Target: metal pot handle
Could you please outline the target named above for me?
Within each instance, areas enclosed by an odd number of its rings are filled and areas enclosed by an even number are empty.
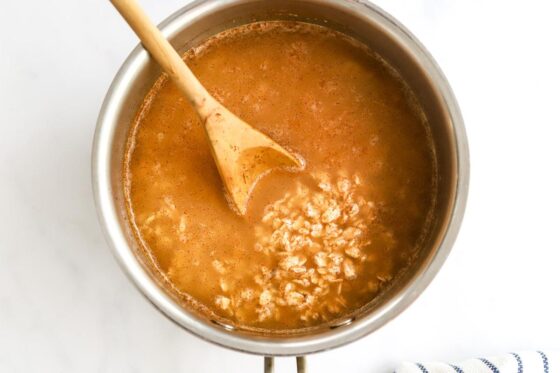
[[[269,357],[265,356],[264,359],[264,373],[274,373],[274,357]],[[297,373],[306,373],[306,363],[305,356],[298,356],[296,357],[297,369]]]

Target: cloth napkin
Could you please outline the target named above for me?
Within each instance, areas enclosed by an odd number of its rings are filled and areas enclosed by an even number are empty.
[[[394,373],[560,373],[560,351],[553,352],[533,351],[531,352],[525,352],[511,353],[499,356],[483,358],[477,358],[471,359],[455,364],[442,363],[438,362],[414,363],[406,362],[401,364]]]

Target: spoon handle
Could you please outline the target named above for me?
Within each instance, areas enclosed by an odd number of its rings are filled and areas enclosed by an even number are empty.
[[[150,20],[136,0],[110,0],[115,7],[137,35],[146,49],[159,64],[191,102],[202,118],[207,117],[217,102],[207,91],[191,71],[186,64],[160,31]]]

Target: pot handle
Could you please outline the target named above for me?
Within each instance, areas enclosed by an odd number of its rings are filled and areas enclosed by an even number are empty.
[[[264,358],[264,373],[274,373],[274,357],[270,357],[266,356]],[[306,361],[305,356],[297,356],[296,359],[297,369],[297,373],[306,373]]]

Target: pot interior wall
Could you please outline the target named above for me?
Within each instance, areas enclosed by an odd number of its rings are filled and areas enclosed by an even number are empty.
[[[348,2],[267,0],[263,1],[224,1],[219,4],[212,2],[208,5],[202,2],[194,3],[195,11],[179,14],[164,27],[175,48],[183,52],[210,36],[226,29],[253,21],[272,20],[296,20],[320,24],[339,30],[365,43],[378,53],[402,75],[414,92],[425,112],[435,141],[438,175],[437,184],[438,192],[435,221],[415,264],[405,272],[397,282],[374,302],[353,315],[354,322],[359,322],[361,318],[374,312],[395,297],[414,281],[415,277],[427,267],[439,247],[448,226],[455,198],[457,179],[457,167],[456,146],[452,122],[441,94],[427,71],[423,67],[423,51],[404,46],[402,36],[389,31],[390,19],[366,15],[355,8],[363,5]],[[118,119],[113,138],[110,170],[113,194],[118,211],[122,230],[127,232],[130,247],[137,249],[137,257],[146,268],[151,264],[145,262],[145,256],[138,253],[139,249],[129,227],[123,199],[122,184],[122,163],[128,130],[145,96],[162,71],[143,51],[123,68],[123,77],[128,83],[123,88]],[[308,333],[330,333],[332,326],[308,331]],[[153,278],[161,285],[163,279]],[[210,323],[193,313],[194,317]]]

